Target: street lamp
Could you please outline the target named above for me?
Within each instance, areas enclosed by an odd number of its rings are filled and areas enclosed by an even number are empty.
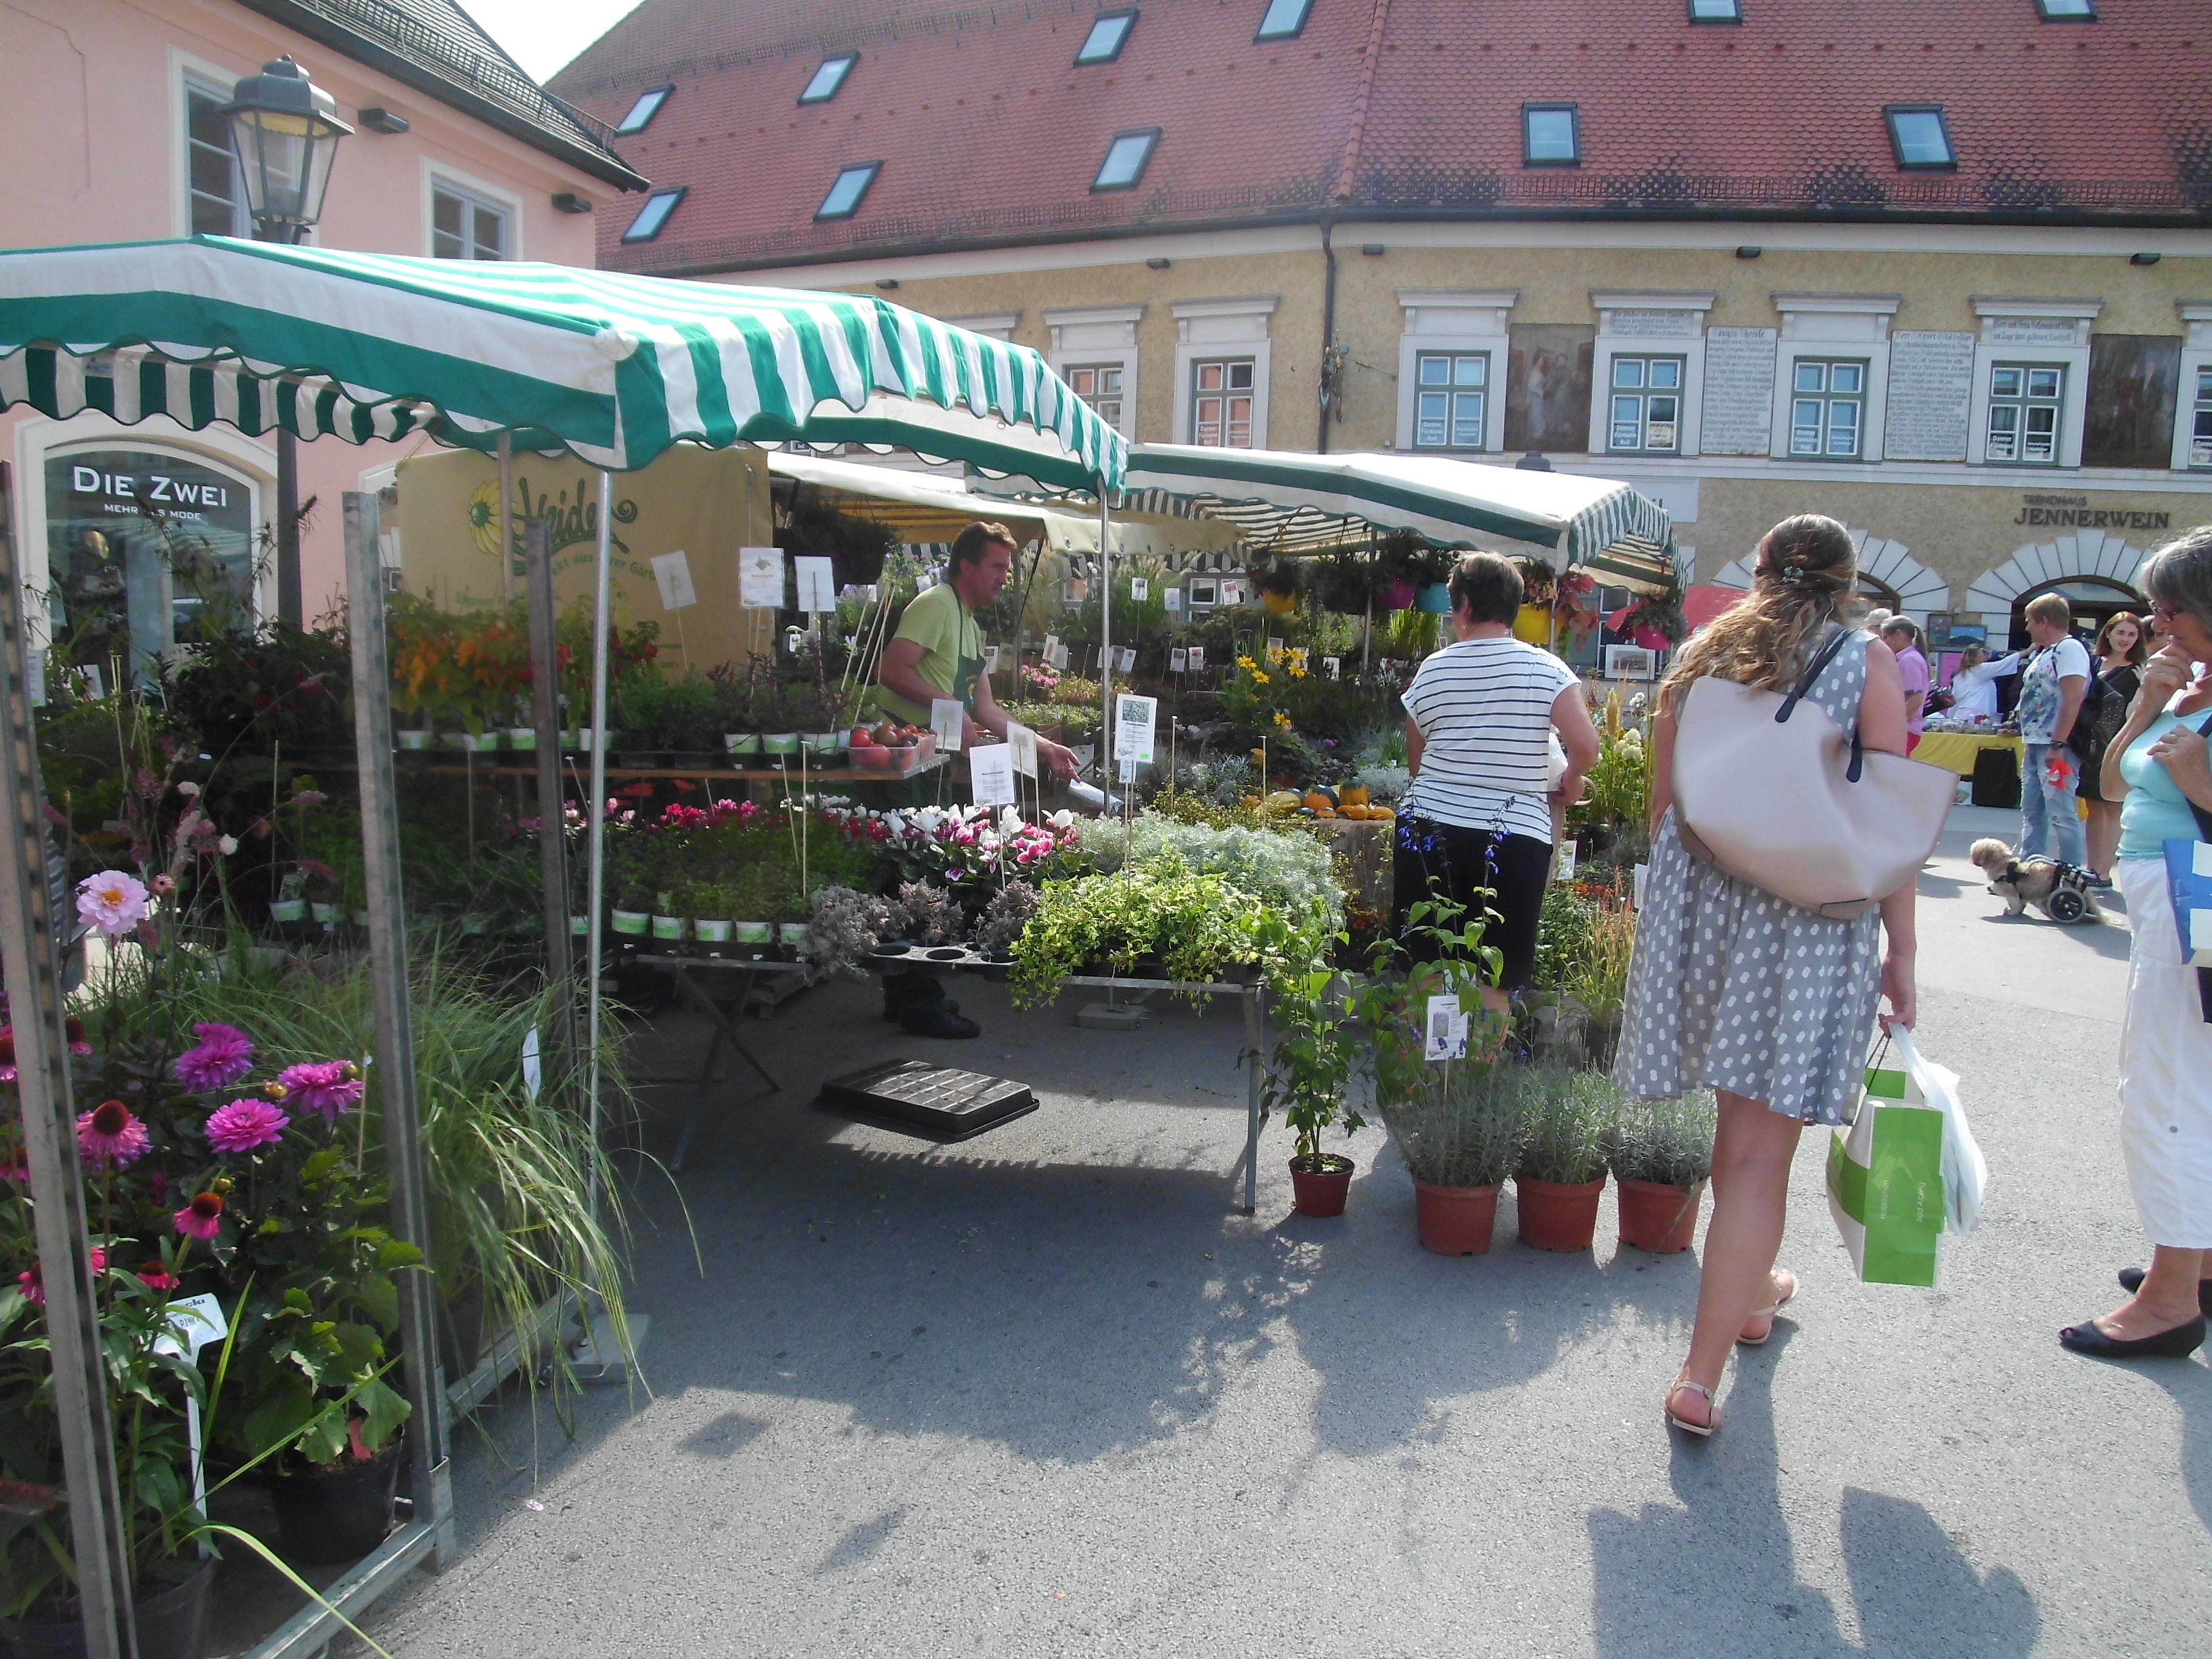
[[[295,246],[320,216],[339,139],[354,130],[337,118],[333,98],[314,84],[289,55],[265,64],[262,72],[237,82],[231,103],[223,106],[257,240]],[[304,622],[298,531],[299,507],[295,434],[280,423],[277,434],[276,566],[278,615],[296,624]]]

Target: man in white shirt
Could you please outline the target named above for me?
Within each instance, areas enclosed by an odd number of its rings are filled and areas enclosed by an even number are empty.
[[[2021,857],[2051,856],[2078,867],[2087,868],[2086,834],[2079,813],[2080,760],[2066,744],[2087,691],[2090,665],[2087,647],[2072,636],[2070,607],[2062,596],[2046,592],[2028,602],[2025,619],[2033,646],[2022,670],[2021,694],[2015,712],[2024,744]]]

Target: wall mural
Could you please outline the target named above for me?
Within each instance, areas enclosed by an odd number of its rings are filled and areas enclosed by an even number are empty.
[[[1510,327],[1504,447],[1507,450],[1579,453],[1588,451],[1595,329],[1586,325],[1532,325]]]
[[[2170,465],[2181,344],[2180,337],[2094,333],[2091,339],[2091,357],[2082,459],[2085,465],[2166,470]]]

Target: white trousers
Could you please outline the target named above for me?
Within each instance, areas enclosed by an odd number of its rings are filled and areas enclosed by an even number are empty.
[[[2119,1085],[2121,1141],[2134,1199],[2151,1243],[2180,1249],[2212,1249],[2212,1024],[2203,1020],[2196,970],[2185,966],[2163,860],[2118,860],[2114,875],[2125,897],[2132,935],[2130,988],[2122,1037]]]

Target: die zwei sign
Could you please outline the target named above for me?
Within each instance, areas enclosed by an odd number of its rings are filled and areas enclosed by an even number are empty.
[[[2029,494],[2022,496],[2023,506],[2012,522],[2021,526],[2146,531],[2163,531],[2171,528],[2171,513],[2166,511],[2090,507],[2087,496]]]

